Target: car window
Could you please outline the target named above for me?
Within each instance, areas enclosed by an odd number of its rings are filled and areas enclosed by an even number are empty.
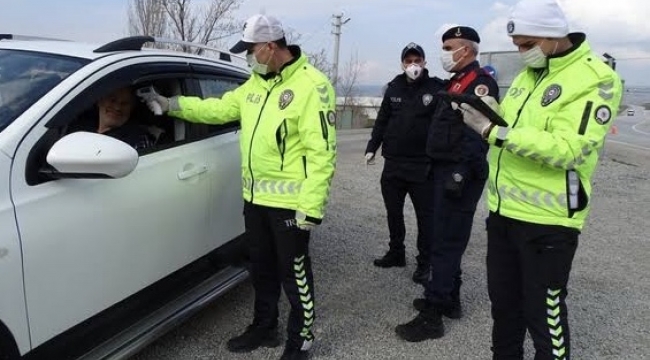
[[[203,77],[199,79],[199,84],[203,98],[220,98],[227,92],[236,88],[242,84],[245,80],[241,80],[226,78]],[[211,136],[222,133],[235,130],[239,128],[239,123],[238,121],[232,122],[221,125],[205,125],[205,129],[199,129],[194,131],[194,134],[203,137]]]
[[[87,64],[90,60],[48,54],[37,52],[0,49],[0,132],[8,126],[34,103],[72,73]]]
[[[184,94],[184,78],[172,78],[156,80],[135,84],[121,84],[93,93],[94,100],[92,104],[80,110],[72,122],[66,126],[65,134],[79,131],[96,132],[110,136],[129,144],[137,150],[141,156],[176,146],[186,142],[185,130],[185,122],[166,115],[154,115],[148,107],[135,94],[138,88],[153,86],[161,95],[169,97]]]
[[[240,85],[239,83],[229,79],[200,79],[199,82],[202,94],[205,98],[210,97],[214,97],[219,98],[226,92],[234,89]]]

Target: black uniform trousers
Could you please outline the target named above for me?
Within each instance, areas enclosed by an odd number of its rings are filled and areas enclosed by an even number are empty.
[[[533,340],[536,352],[534,360],[570,360],[570,338],[566,306],[567,286],[573,258],[578,244],[578,230],[560,226],[542,225],[524,222],[501,216],[495,213],[490,213],[487,226],[488,232],[488,249],[487,258],[488,288],[492,309],[493,324],[492,341],[493,360],[523,359],[523,345],[527,328]]]
[[[244,208],[246,235],[251,261],[251,276],[255,294],[253,325],[272,329],[278,325],[278,303],[282,286],[289,301],[291,308],[287,326],[288,339],[287,347],[308,350],[314,339],[311,329],[315,317],[314,302],[314,282],[308,248],[310,235],[309,231],[300,230],[296,225],[294,210],[271,208],[246,202]]]
[[[417,221],[417,245],[418,253],[416,260],[418,264],[428,265],[429,253],[433,215],[433,182],[428,178],[429,163],[407,163],[386,159],[380,182],[383,199],[386,209],[390,240],[389,241],[389,252],[399,255],[404,255],[405,251],[404,241],[406,232],[404,218],[404,208],[406,195],[408,194],[412,202]]]
[[[432,170],[434,185],[434,209],[433,240],[431,244],[430,255],[431,271],[429,280],[425,285],[425,298],[430,302],[438,306],[448,306],[452,302],[459,301],[459,293],[462,282],[461,275],[461,269],[462,257],[467,247],[471,234],[475,211],[483,191],[486,180],[470,176],[465,180],[460,196],[449,193],[446,186],[456,168],[454,164],[442,163],[433,165]]]

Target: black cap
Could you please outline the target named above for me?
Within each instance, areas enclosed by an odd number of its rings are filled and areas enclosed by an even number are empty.
[[[457,26],[447,30],[442,36],[442,42],[443,42],[449,39],[464,39],[478,43],[480,43],[480,38],[477,32],[473,28],[464,26]]]
[[[412,53],[422,57],[424,60],[425,58],[425,53],[422,47],[419,45],[415,43],[411,42],[402,50],[401,57],[401,61],[402,59],[403,61],[407,54]]]

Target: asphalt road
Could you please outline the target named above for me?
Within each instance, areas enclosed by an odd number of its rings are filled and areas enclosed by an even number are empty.
[[[630,109],[634,109],[634,116],[628,116],[626,111],[620,116],[616,120],[613,126],[615,126],[616,132],[613,132],[608,135],[608,141],[615,143],[624,143],[647,150],[650,150],[650,110],[645,110],[644,106],[630,105]]]
[[[475,217],[472,238],[463,262],[465,284],[461,293],[466,315],[462,320],[445,320],[446,337],[413,345],[399,340],[394,333],[394,326],[411,319],[416,313],[410,306],[412,299],[421,295],[421,289],[409,280],[415,266],[415,227],[413,211],[409,201],[406,208],[408,265],[402,269],[379,269],[372,266],[372,259],[386,251],[388,235],[379,184],[381,164],[365,167],[362,157],[369,131],[339,133],[339,159],[326,220],[313,234],[312,244],[317,300],[316,342],[312,352],[312,359],[484,359],[490,359],[490,333],[491,325],[485,270],[486,235],[482,224],[487,212],[482,201]],[[574,359],[650,359],[650,260],[648,213],[650,198],[650,151],[610,142],[595,176],[593,208],[575,259],[568,297]],[[247,281],[135,356],[134,360],[234,359],[278,359],[283,348],[262,349],[246,355],[229,354],[224,347],[227,339],[243,330],[250,321],[252,298],[251,284]],[[287,303],[283,297],[281,304],[282,327],[286,319]],[[527,359],[532,359],[531,344],[527,342]],[[618,126],[629,124],[626,117]]]

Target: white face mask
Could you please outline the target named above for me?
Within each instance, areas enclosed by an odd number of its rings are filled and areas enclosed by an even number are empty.
[[[419,66],[421,65],[414,63],[412,63],[405,67],[404,69],[406,76],[412,80],[416,79],[422,74],[423,70],[422,66]]]
[[[251,70],[261,75],[265,75],[269,73],[268,67],[268,63],[270,62],[272,55],[270,56],[266,64],[263,64],[259,63],[256,57],[256,53],[262,48],[258,49],[255,53],[247,54],[246,53],[246,58],[248,65],[253,69]]]
[[[440,58],[441,60],[441,64],[444,70],[448,72],[452,72],[458,63],[460,61],[454,61],[453,57],[456,52],[464,48],[465,47],[460,48],[452,51],[442,50],[442,53]]]
[[[524,52],[520,53],[520,55],[524,63],[529,67],[537,69],[540,68],[544,68],[547,64],[547,58],[541,49],[540,45],[537,45],[532,48]]]

